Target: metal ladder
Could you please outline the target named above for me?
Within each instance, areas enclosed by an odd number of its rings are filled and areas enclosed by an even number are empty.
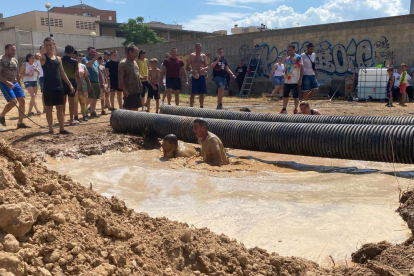
[[[252,89],[254,80],[256,76],[258,70],[260,66],[261,60],[261,56],[263,52],[264,47],[262,46],[255,46],[251,54],[248,69],[248,73],[246,73],[240,92],[240,97],[249,97],[250,93]],[[249,71],[253,67],[254,71]]]

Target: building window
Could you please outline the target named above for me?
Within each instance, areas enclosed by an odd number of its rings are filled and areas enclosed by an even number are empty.
[[[76,21],[76,28],[80,29],[95,30],[96,30],[96,24],[92,22],[78,21]]]
[[[91,13],[83,13],[83,16],[91,17],[94,15]]]
[[[109,16],[109,20],[112,21],[113,20],[112,16]]]
[[[170,40],[178,41],[182,41],[183,40],[182,35],[183,34],[170,34]]]
[[[50,26],[53,27],[63,27],[63,21],[62,19],[50,18]],[[43,26],[49,26],[49,23],[48,18],[42,17],[40,19],[42,27]]]

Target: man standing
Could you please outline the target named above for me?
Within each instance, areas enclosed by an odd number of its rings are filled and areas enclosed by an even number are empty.
[[[224,52],[223,48],[219,48],[218,50],[218,54],[217,59],[216,57],[211,65],[213,69],[213,79],[215,82],[217,86],[218,90],[218,96],[217,109],[222,109],[222,101],[224,93],[224,90],[226,86],[226,70],[229,75],[235,79],[236,79],[236,77],[232,72],[230,69],[226,60],[224,57]]]
[[[299,102],[299,91],[298,87],[302,85],[303,71],[303,61],[300,55],[296,54],[295,47],[294,45],[288,45],[288,56],[286,59],[286,73],[284,89],[283,96],[283,108],[279,114],[287,114],[287,110],[286,110],[289,100],[290,91],[293,91],[293,95],[295,108],[292,114],[297,114],[299,110],[297,110]]]
[[[239,95],[242,91],[241,90],[245,77],[245,76],[247,72],[247,65],[246,67],[243,63],[243,60],[241,60],[239,61],[239,65],[236,69],[236,80],[238,85],[239,93]]]
[[[135,46],[130,46],[126,48],[126,59],[123,59],[119,64],[119,71],[118,76],[119,82],[118,86],[122,89],[124,96],[124,103],[123,107],[127,110],[137,111],[142,105],[141,99],[142,85],[140,78],[139,68],[137,63],[135,60],[137,59],[139,52],[138,48]]]
[[[69,88],[71,94],[74,94],[74,89],[71,83],[67,77],[62,65],[62,62],[60,58],[54,54],[55,52],[53,41],[50,37],[44,39],[44,46],[41,51],[42,56],[40,60],[44,74],[44,90],[43,95],[46,108],[46,116],[49,128],[49,134],[53,134],[53,115],[52,117],[53,106],[55,106],[60,129],[60,134],[72,134],[64,129],[64,112],[63,108],[64,98],[64,94],[62,80],[64,80]]]
[[[101,74],[99,70],[99,64],[97,60],[101,55],[97,53],[95,47],[90,46],[87,48],[88,56],[86,56],[82,59],[82,63],[85,64],[88,69],[89,77],[91,84],[91,90],[89,93],[87,101],[87,105],[90,105],[91,113],[91,118],[99,118],[100,116],[96,114],[96,110],[97,100],[100,99],[100,92],[101,88],[104,89],[104,83],[102,80],[103,76]]]
[[[67,77],[72,85],[74,89],[73,91],[64,81],[62,82],[64,95],[64,101],[63,112],[65,112],[65,108],[67,100],[69,100],[69,111],[70,115],[69,124],[72,125],[80,122],[74,122],[74,111],[75,99],[78,93],[76,90],[78,87],[77,83],[81,84],[82,82],[79,73],[79,66],[78,61],[72,58],[72,55],[75,49],[70,45],[66,45],[64,55],[61,59],[63,68]],[[79,84],[79,93],[83,93],[83,86]]]
[[[207,89],[206,80],[205,74],[209,67],[207,57],[202,51],[202,46],[199,42],[195,46],[195,52],[191,54],[187,61],[187,70],[191,72],[192,78],[192,90],[190,98],[190,107],[193,107],[195,95],[199,95],[200,108],[203,108],[204,98],[207,93]]]
[[[303,97],[306,102],[311,99],[313,95],[314,95],[318,92],[317,73],[315,62],[316,57],[314,51],[314,46],[312,42],[307,45],[307,50],[303,53],[301,55],[303,62],[303,76],[302,85]]]
[[[110,93],[110,103],[111,111],[115,110],[114,99],[116,93],[118,104],[119,109],[122,109],[122,91],[118,86],[118,73],[119,61],[117,60],[118,54],[116,50],[112,50],[111,53],[111,60],[107,62],[105,66],[106,76],[108,78],[107,83],[109,83]]]
[[[14,57],[16,53],[16,48],[14,44],[7,44],[5,47],[5,54],[0,57],[0,88],[4,96],[8,103],[4,108],[0,116],[0,124],[6,127],[5,116],[18,102],[20,111],[18,121],[17,128],[30,128],[29,126],[23,123],[23,121],[25,110],[25,96],[20,84],[20,79],[18,61]]]
[[[204,162],[205,162],[213,166],[220,166],[229,164],[229,161],[226,155],[224,147],[220,139],[214,134],[208,131],[208,126],[207,122],[203,119],[195,119],[193,122],[193,131],[196,136],[201,147],[201,154],[203,158]]]
[[[167,96],[168,105],[171,105],[172,91],[174,91],[175,97],[175,103],[177,107],[179,104],[179,93],[181,89],[181,79],[180,77],[183,73],[185,80],[186,87],[188,85],[188,81],[186,72],[184,67],[184,63],[181,59],[177,57],[177,48],[171,48],[171,57],[164,60],[162,72],[161,77],[162,80],[165,74],[166,76],[166,84],[164,84],[166,87],[165,93]]]

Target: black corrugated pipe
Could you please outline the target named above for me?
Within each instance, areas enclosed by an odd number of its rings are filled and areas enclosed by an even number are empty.
[[[322,124],[281,123],[267,122],[258,122],[206,119],[210,131],[220,137],[225,147],[249,150],[308,156],[373,161],[403,163],[414,164],[414,126],[357,125],[343,124],[338,125]],[[168,134],[175,134],[180,139],[186,142],[196,143],[196,138],[192,131],[192,121],[196,118],[117,110],[111,114],[110,123],[114,131],[139,134],[148,133],[161,138]]]
[[[319,115],[317,116],[297,114],[293,115],[269,113],[245,112],[208,109],[204,109],[184,107],[168,106],[161,106],[161,113],[164,114],[195,117],[234,120],[252,121],[275,122],[304,123],[340,124],[364,124],[387,125],[414,125],[414,116],[395,116],[391,117],[383,116],[349,116],[327,115]]]

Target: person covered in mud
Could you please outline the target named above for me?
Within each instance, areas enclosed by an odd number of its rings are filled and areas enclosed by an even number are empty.
[[[191,157],[197,155],[197,153],[196,149],[192,146],[183,142],[178,140],[177,136],[173,134],[169,134],[163,138],[162,149],[163,147],[164,157],[167,158],[187,157]]]
[[[320,111],[316,109],[311,109],[309,104],[310,103],[306,101],[302,101],[299,106],[300,108],[301,114],[306,115],[322,115]]]
[[[229,164],[229,161],[226,155],[223,144],[219,137],[212,133],[208,131],[208,126],[207,122],[203,119],[195,119],[193,122],[193,131],[196,136],[201,147],[201,154],[203,158],[204,162],[205,162],[213,166],[220,166]]]

